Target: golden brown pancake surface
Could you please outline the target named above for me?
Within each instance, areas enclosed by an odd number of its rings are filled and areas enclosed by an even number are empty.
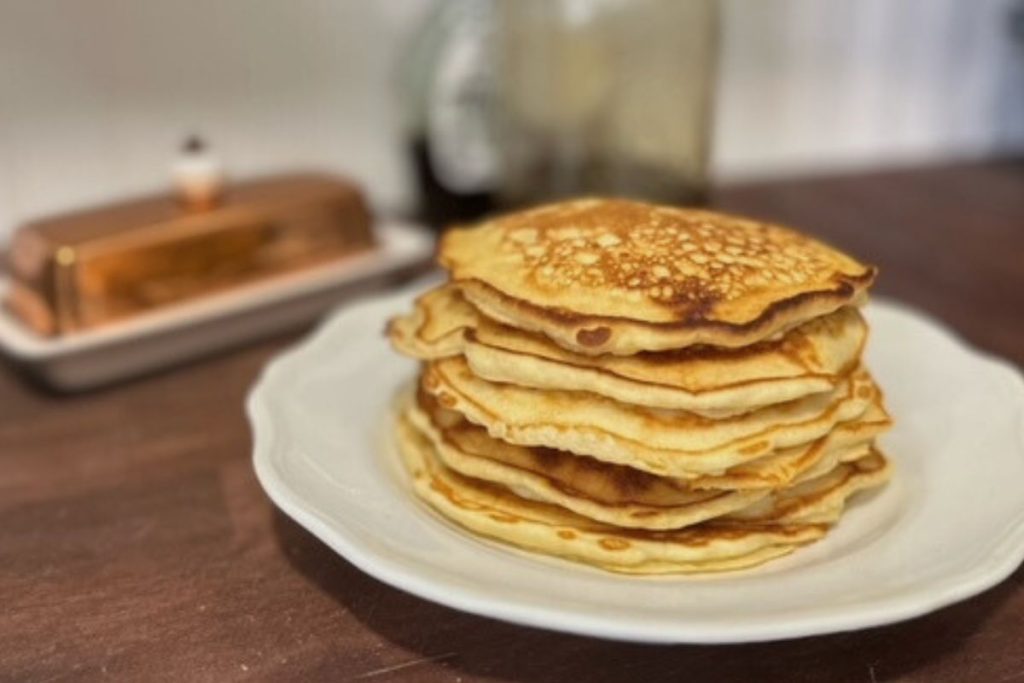
[[[621,199],[584,199],[544,206],[501,217],[472,228],[449,231],[441,242],[440,259],[467,298],[490,318],[524,329],[542,332],[563,347],[583,354],[630,354],[645,350],[676,349],[700,343],[734,347],[748,345],[815,316],[823,315],[858,300],[874,279],[875,270],[820,242],[784,227],[702,210],[674,208]]]

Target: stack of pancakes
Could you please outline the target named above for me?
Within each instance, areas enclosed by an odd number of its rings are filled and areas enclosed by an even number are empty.
[[[445,234],[439,257],[450,280],[419,298],[412,312],[389,323],[388,335],[398,351],[423,361],[417,390],[402,400],[398,439],[417,494],[447,518],[476,533],[527,549],[621,572],[646,573],[719,571],[756,565],[820,538],[837,522],[851,493],[885,482],[891,468],[873,442],[890,424],[880,392],[860,360],[868,330],[859,310],[876,271],[819,242],[785,228],[721,214],[620,200],[586,199],[544,206]]]

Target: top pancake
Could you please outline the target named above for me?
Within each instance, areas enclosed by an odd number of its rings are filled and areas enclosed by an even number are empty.
[[[748,345],[859,300],[875,278],[875,270],[811,238],[783,227],[707,211],[669,207],[619,199],[583,199],[549,205],[497,218],[473,228],[450,230],[441,241],[439,258],[467,299],[489,317],[514,327],[541,332],[563,347],[584,354],[627,354],[680,348],[696,344],[736,347]]]

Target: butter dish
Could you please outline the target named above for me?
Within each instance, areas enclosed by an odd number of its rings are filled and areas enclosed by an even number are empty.
[[[424,227],[382,219],[375,228],[377,246],[341,259],[135,315],[116,322],[64,336],[49,336],[26,327],[10,310],[0,309],[0,350],[16,364],[51,387],[63,391],[84,390],[148,372],[311,322],[346,298],[393,280],[427,262],[433,251],[433,237]],[[7,296],[12,281],[0,275],[0,300]]]

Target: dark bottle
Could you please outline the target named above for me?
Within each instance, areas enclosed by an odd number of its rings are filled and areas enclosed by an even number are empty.
[[[493,127],[494,77],[493,31],[494,7],[492,0],[443,0],[434,5],[410,43],[402,64],[402,90],[406,145],[415,176],[418,194],[417,217],[438,230],[452,224],[471,221],[493,210],[498,180],[499,163]]]

